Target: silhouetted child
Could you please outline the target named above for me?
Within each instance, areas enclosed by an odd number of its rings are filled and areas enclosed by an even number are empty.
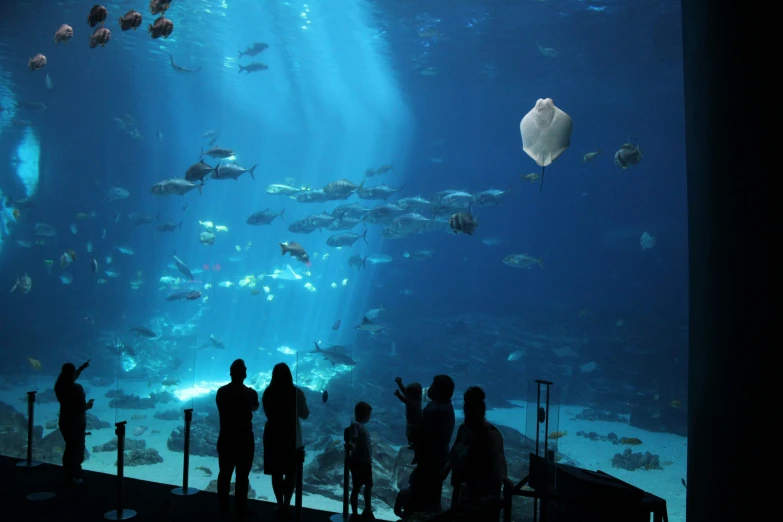
[[[400,376],[395,379],[399,389],[394,392],[397,397],[406,405],[406,435],[408,442],[409,448],[414,449],[414,459],[411,464],[416,464],[415,447],[416,433],[423,416],[422,403],[422,386],[418,383],[412,383],[405,387]]]
[[[371,418],[372,407],[367,402],[358,402],[355,407],[355,420],[348,429],[346,435],[351,448],[349,459],[349,467],[352,483],[352,491],[350,501],[352,509],[352,518],[358,517],[358,497],[361,487],[364,486],[364,496],[365,506],[361,519],[366,520],[375,520],[371,505],[373,481],[372,472],[372,445],[370,435],[365,425]]]

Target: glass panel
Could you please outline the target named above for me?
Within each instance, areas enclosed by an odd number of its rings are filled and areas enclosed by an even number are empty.
[[[679,4],[675,1],[559,2],[336,0],[311,3],[238,1],[214,2],[194,15],[174,1],[175,38],[142,47],[143,31],[116,32],[105,50],[128,67],[114,71],[109,89],[63,45],[50,58],[58,66],[21,76],[18,67],[0,70],[0,263],[12,288],[0,328],[16,354],[3,353],[2,400],[14,416],[14,432],[25,433],[26,392],[35,390],[40,460],[62,462],[57,401],[52,389],[63,362],[93,361],[79,381],[96,404],[88,413],[87,469],[115,474],[115,421],[127,421],[128,476],[181,485],[183,409],[194,407],[190,478],[197,488],[213,488],[217,473],[217,389],[229,381],[228,368],[236,357],[247,361],[247,384],[263,396],[276,363],[288,364],[311,414],[300,422],[305,454],[304,506],[340,512],[344,433],[360,400],[371,404],[376,515],[392,519],[391,508],[413,469],[405,407],[394,395],[396,377],[423,385],[422,407],[434,375],[447,374],[454,380],[455,436],[463,419],[463,395],[470,385],[480,386],[486,394],[487,418],[503,435],[509,478],[517,482],[525,476],[532,432],[555,447],[557,461],[608,473],[667,500],[672,521],[684,520],[687,437],[687,248]],[[256,498],[274,501],[263,453],[264,410],[253,413],[256,452],[250,479]],[[533,378],[554,382],[548,428],[528,419],[536,412],[524,387]],[[558,139],[530,144],[538,111],[559,116]],[[98,122],[67,115],[71,107],[93,107],[96,99],[112,109]],[[27,440],[20,437],[8,450],[21,457]],[[446,479],[442,505],[449,505],[452,479]],[[13,41],[1,48],[30,48],[29,42]],[[79,188],[62,172],[79,171]]]
[[[218,471],[217,461],[218,415],[215,399],[216,390],[229,382],[229,370],[231,361],[226,362],[224,357],[217,357],[219,353],[215,346],[220,346],[222,340],[211,334],[197,337],[188,337],[188,343],[184,343],[180,355],[185,362],[178,373],[181,377],[181,383],[172,391],[178,400],[155,411],[155,424],[163,435],[160,440],[165,465],[169,461],[170,477],[163,482],[183,486],[184,450],[186,433],[185,410],[192,407],[193,411],[190,434],[188,486],[202,490],[216,492]]]
[[[553,462],[558,462],[558,441],[569,433],[559,430],[560,420],[559,416],[560,408],[558,397],[558,388],[548,381],[534,380],[529,383],[526,410],[527,414],[526,435],[528,441],[532,446],[529,452]]]
[[[360,400],[354,380],[354,367],[348,363],[356,358],[353,345],[343,347],[335,342],[339,334],[333,329],[327,339],[316,342],[314,349],[297,354],[296,377],[300,387],[306,394],[310,416],[307,421],[302,421],[302,433],[306,456],[303,479],[304,501],[306,506],[333,513],[343,513],[343,483],[345,476],[345,448],[346,436],[350,437],[350,428],[355,419],[355,406]],[[372,417],[367,426],[371,433],[375,426]],[[331,360],[337,361],[334,365]]]

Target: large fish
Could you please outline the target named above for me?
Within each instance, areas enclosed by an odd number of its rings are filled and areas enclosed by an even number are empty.
[[[363,234],[359,234],[351,232],[345,232],[329,236],[326,242],[328,246],[337,247],[350,246],[360,239],[363,239],[367,243],[366,235],[368,234],[366,229]]]
[[[230,149],[226,149],[219,147],[214,147],[206,151],[201,148],[201,156],[207,155],[213,158],[223,159],[228,158],[234,155],[234,151]]]
[[[220,161],[214,168],[207,164],[202,159],[199,162],[195,163],[188,168],[185,174],[185,180],[192,182],[203,182],[203,179],[211,173],[217,174],[220,167]]]
[[[194,189],[198,189],[200,194],[202,194],[203,178],[200,185],[181,178],[175,178],[162,181],[152,186],[151,193],[155,195],[163,196],[178,195],[182,196]]]
[[[279,213],[272,212],[268,207],[267,209],[257,212],[249,216],[246,221],[248,225],[255,225],[253,226],[266,225],[271,224],[278,216],[285,221],[285,219],[283,216],[285,210],[283,210]]]
[[[356,326],[356,329],[362,331],[366,331],[370,333],[374,334],[386,328],[386,326],[375,323],[370,320],[365,316],[363,319],[362,323]]]
[[[250,169],[246,169],[234,163],[230,163],[216,169],[212,176],[212,178],[221,180],[232,179],[236,181],[243,173],[250,173],[251,178],[255,179],[254,172],[258,165],[259,164],[253,165]]]
[[[178,270],[190,280],[193,280],[194,278],[192,273],[188,266],[180,259],[174,253],[169,256],[172,257]]]
[[[249,46],[244,52],[239,50],[238,58],[241,58],[243,56],[255,56],[266,50],[269,46],[268,44],[256,42]]]
[[[315,344],[315,349],[312,353],[321,354],[325,360],[331,362],[333,366],[338,364],[342,365],[351,366],[357,365],[357,362],[352,359],[345,348],[338,345],[325,349],[320,348],[317,342]]]
[[[148,328],[144,327],[133,327],[129,330],[136,333],[138,337],[139,336],[145,337],[150,339],[154,339],[158,337],[158,334]]]

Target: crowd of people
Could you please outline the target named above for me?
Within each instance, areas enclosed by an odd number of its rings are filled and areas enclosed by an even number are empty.
[[[436,375],[426,391],[427,402],[425,406],[424,389],[420,383],[403,384],[401,377],[396,379],[397,389],[393,392],[405,406],[406,436],[412,454],[409,484],[398,493],[394,508],[395,514],[405,520],[418,513],[441,513],[444,521],[458,512],[463,520],[486,522],[499,520],[503,485],[508,479],[502,437],[498,429],[486,420],[486,398],[482,388],[472,386],[464,392],[463,410],[464,419],[452,444],[456,422],[452,398],[456,386],[448,375]],[[310,414],[304,392],[295,386],[290,368],[284,362],[274,366],[270,383],[259,402],[258,391],[243,384],[248,370],[242,359],[236,359],[230,367],[231,381],[217,390],[216,402],[221,422],[217,448],[219,458],[218,495],[221,513],[230,513],[229,497],[231,478],[235,474],[235,507],[238,515],[245,516],[253,514],[248,506],[249,476],[255,456],[255,440],[251,417],[261,406],[267,419],[263,435],[263,469],[271,478],[279,520],[291,518],[290,504],[295,490],[298,464],[305,459],[300,420],[306,420]],[[60,405],[59,426],[65,440],[63,464],[67,484],[79,484],[85,447],[86,413],[93,405],[93,399],[87,400],[83,387],[76,382],[81,372],[89,366],[89,360],[78,369],[71,363],[65,364],[54,388]],[[351,519],[374,520],[372,505],[373,473],[372,438],[367,426],[372,414],[372,405],[360,400],[354,407],[354,420],[344,433],[351,481]],[[443,484],[450,474],[452,488],[451,507],[444,512],[441,503]],[[364,509],[359,514],[359,497],[363,487]]]

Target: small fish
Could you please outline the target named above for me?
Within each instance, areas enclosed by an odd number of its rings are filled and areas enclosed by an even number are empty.
[[[291,257],[292,257],[304,263],[308,266],[312,265],[311,264],[309,257],[307,253],[302,246],[295,242],[287,242],[278,244],[281,248],[281,252],[283,256],[287,253],[290,253]]]
[[[61,42],[66,43],[73,37],[73,31],[72,27],[67,24],[62,24],[56,32],[55,34],[54,41],[56,44]]]
[[[199,236],[199,240],[202,244],[210,246],[214,245],[216,237],[214,233],[207,231],[203,231]]]
[[[28,64],[28,68],[32,71],[40,70],[44,68],[47,64],[47,60],[45,56],[39,53],[33,57],[29,59]]]
[[[338,330],[341,324],[341,320],[337,320],[334,324],[333,323],[332,330]]]
[[[543,269],[542,258],[536,258],[525,253],[526,254],[512,254],[507,256],[503,259],[503,263],[514,268],[526,268],[530,269],[533,265],[537,265]]]
[[[622,437],[619,442],[624,445],[641,445],[642,443],[643,442],[639,439],[634,437],[630,438],[626,437]]]
[[[23,293],[21,294],[26,294],[30,292],[32,285],[32,280],[26,273],[22,276],[17,276],[17,279],[14,285],[10,291],[11,293],[17,290],[17,288]]]
[[[449,225],[455,234],[462,233],[472,235],[477,228],[478,222],[470,212],[458,212],[449,217]]]
[[[119,23],[122,31],[126,31],[130,29],[136,30],[142,23],[142,15],[138,12],[134,10],[130,10],[124,15],[119,18]]]
[[[683,486],[687,489],[687,485],[685,479],[683,478],[681,478],[681,482]]]
[[[106,19],[108,15],[107,9],[100,5],[94,5],[88,14],[87,21],[90,27],[95,27],[99,23],[103,23]]]
[[[212,476],[212,472],[210,468],[203,466],[199,466],[195,468],[195,470],[200,471],[205,475],[203,476]]]
[[[324,390],[322,396],[322,401],[323,403],[327,403],[328,399],[329,396],[328,391]]]
[[[639,146],[631,143],[625,143],[616,153],[614,159],[615,165],[623,169],[626,169],[630,166],[638,164],[643,157],[642,152]]]
[[[525,181],[527,181],[531,183],[537,183],[540,179],[541,178],[540,174],[536,173],[530,173],[528,174],[521,174],[520,177]]]
[[[172,0],[150,0],[149,5],[149,9],[151,14],[155,15],[157,14],[164,13],[170,8]]]
[[[67,251],[60,256],[60,262],[61,268],[65,268],[72,262],[76,260],[76,253],[72,249],[68,249]]]
[[[28,361],[30,365],[33,370],[40,371],[42,367],[41,362],[28,356]]]
[[[93,273],[97,273],[98,269],[98,263],[95,257],[93,257],[90,263],[91,272]]]
[[[109,29],[102,26],[95,29],[95,30],[90,37],[90,41],[89,45],[91,49],[95,48],[99,46],[104,47],[111,39],[111,33]]]
[[[595,159],[602,151],[600,148],[595,151],[586,153],[583,157],[583,163],[587,163]]]
[[[159,18],[155,20],[153,24],[149,24],[148,28],[148,32],[154,40],[163,36],[165,40],[170,34],[171,35],[174,29],[174,25],[172,21],[168,19],[161,15]]]
[[[558,439],[563,437],[567,435],[567,431],[557,431],[550,433],[548,436],[549,439]]]

